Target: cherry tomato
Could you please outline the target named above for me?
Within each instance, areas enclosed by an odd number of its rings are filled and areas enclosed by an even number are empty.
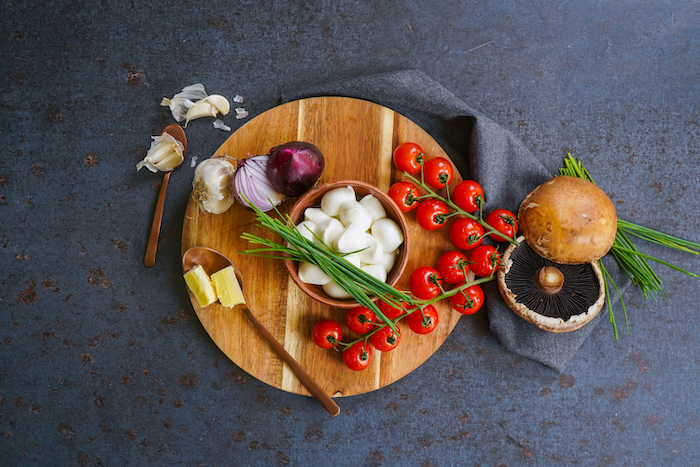
[[[426,334],[432,332],[437,327],[438,321],[438,311],[431,305],[427,305],[423,309],[419,309],[407,316],[406,321],[412,331],[418,334]]]
[[[363,340],[352,345],[343,351],[343,360],[346,366],[351,369],[357,371],[363,370],[369,366],[371,362],[373,349],[372,345],[364,342]]]
[[[345,323],[350,330],[359,334],[364,334],[375,328],[374,322],[376,322],[377,318],[374,312],[365,307],[358,307],[347,310],[345,317]]]
[[[394,319],[400,316],[405,313],[407,307],[410,305],[406,303],[402,303],[400,309],[399,307],[395,307],[383,301],[379,301],[378,306],[381,311],[388,319]]]
[[[464,315],[470,315],[476,313],[482,306],[484,302],[484,295],[483,291],[479,285],[475,285],[468,287],[454,295],[450,297],[450,302],[453,309]]]
[[[429,300],[437,296],[441,290],[438,284],[439,284],[440,277],[438,271],[431,267],[426,266],[418,268],[412,272],[409,278],[409,285],[413,294],[420,299]]]
[[[421,169],[421,164],[425,156],[425,154],[418,144],[408,142],[400,144],[395,150],[393,157],[394,163],[398,170],[414,175],[419,173]]]
[[[445,203],[439,200],[430,198],[425,200],[420,203],[416,211],[416,219],[418,223],[423,229],[431,231],[441,228],[447,221],[449,211]]]
[[[502,234],[511,239],[515,238],[518,228],[516,217],[511,211],[504,209],[496,209],[487,215],[485,222]],[[490,234],[491,238],[496,241],[508,241],[504,237],[498,234]]]
[[[458,248],[464,250],[469,250],[478,246],[482,243],[484,232],[483,226],[476,221],[468,218],[458,218],[452,225],[450,229],[450,238],[453,244]]]
[[[443,254],[438,260],[436,264],[436,268],[443,281],[450,284],[458,284],[465,281],[465,274],[468,270],[468,259],[463,253],[456,251],[451,251]]]
[[[486,277],[494,273],[497,269],[500,262],[500,255],[496,249],[496,248],[490,245],[480,245],[471,251],[469,256],[470,268],[477,276]]]
[[[370,336],[370,342],[374,347],[377,350],[384,352],[392,350],[399,344],[401,334],[393,330],[387,325]]]
[[[453,169],[451,163],[446,159],[442,157],[436,157],[427,160],[423,163],[423,167],[425,183],[436,189],[440,189],[443,188],[450,183],[453,177]]]
[[[333,348],[336,343],[342,339],[342,330],[339,324],[333,320],[325,319],[317,322],[312,329],[312,338],[316,345],[322,348],[327,349]]]
[[[420,192],[416,186],[408,182],[397,182],[391,186],[388,192],[389,197],[396,203],[402,212],[408,212],[418,207]]]
[[[476,181],[470,180],[466,180],[457,184],[452,193],[452,201],[459,207],[466,212],[471,213],[475,211],[478,211],[485,202],[484,193],[483,189]]]

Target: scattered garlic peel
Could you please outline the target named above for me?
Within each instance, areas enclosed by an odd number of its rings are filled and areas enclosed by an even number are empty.
[[[169,107],[174,119],[178,122],[182,121],[185,117],[189,108],[196,102],[206,98],[207,94],[205,89],[201,82],[193,85],[187,86],[180,92],[176,94],[170,99],[164,97],[162,100],[160,105]]]

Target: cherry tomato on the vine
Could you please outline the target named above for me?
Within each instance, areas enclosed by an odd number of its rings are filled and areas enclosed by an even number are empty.
[[[390,319],[394,319],[400,316],[406,312],[406,308],[410,307],[408,303],[402,303],[400,309],[399,307],[395,307],[383,301],[379,301],[377,305],[382,313],[384,314],[386,318]]]
[[[372,345],[363,341],[359,341],[344,350],[342,355],[345,365],[349,368],[356,371],[363,370],[369,366],[371,362],[373,349]]]
[[[418,334],[426,334],[431,332],[438,326],[438,312],[432,305],[428,305],[422,308],[424,309],[419,309],[407,316],[406,321],[412,331]]]
[[[484,302],[484,294],[482,289],[478,284],[465,288],[465,289],[450,297],[450,302],[453,309],[464,315],[470,315],[476,313],[482,306]]]
[[[335,321],[326,319],[317,322],[312,329],[312,338],[316,345],[322,348],[327,349],[333,348],[337,342],[342,339],[342,330],[339,324]]]
[[[424,179],[427,184],[433,188],[438,189],[445,188],[451,181],[453,177],[453,169],[451,163],[446,158],[440,157],[436,157],[427,160],[423,163]]]
[[[396,203],[402,212],[408,212],[418,207],[419,203],[420,192],[416,186],[408,182],[402,182],[404,181],[395,183],[391,186],[387,193],[392,200]]]
[[[453,244],[458,248],[464,250],[470,250],[478,246],[482,243],[484,232],[483,226],[476,221],[468,218],[458,218],[452,225],[450,229],[450,238]]]
[[[500,255],[496,249],[496,248],[490,245],[480,245],[471,251],[469,256],[470,268],[477,276],[486,277],[494,273],[497,269],[500,263]]]
[[[485,203],[484,191],[480,184],[472,180],[465,180],[457,184],[452,193],[452,201],[459,207],[466,212],[471,213],[479,210],[481,206]]]
[[[420,299],[429,300],[436,297],[441,291],[439,284],[440,278],[438,271],[432,267],[422,266],[413,271],[409,277],[409,285],[412,293]]]
[[[393,157],[394,163],[398,170],[414,175],[419,173],[421,169],[421,164],[425,156],[425,154],[418,144],[408,142],[400,144],[395,150]]]
[[[354,332],[360,334],[364,334],[375,328],[374,324],[377,320],[375,313],[371,310],[365,307],[357,307],[347,310],[345,317],[345,322],[349,329]]]
[[[465,281],[465,273],[469,270],[468,259],[463,253],[457,251],[449,251],[440,256],[436,264],[436,268],[443,281],[450,284],[457,284]]]
[[[496,209],[487,215],[485,222],[502,234],[511,239],[514,239],[518,229],[518,225],[516,217],[511,211],[504,209]],[[501,235],[493,233],[489,235],[493,240],[500,242],[508,240]]]
[[[444,202],[431,198],[425,200],[420,203],[416,211],[416,220],[422,228],[429,231],[439,229],[447,222],[449,210]]]
[[[399,344],[401,334],[393,330],[387,325],[370,336],[370,342],[375,348],[377,350],[384,352],[392,350]]]

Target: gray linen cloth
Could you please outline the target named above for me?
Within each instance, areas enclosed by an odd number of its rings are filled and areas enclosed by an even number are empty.
[[[282,95],[283,102],[314,96],[339,96],[359,98],[385,106],[412,120],[430,134],[448,154],[464,178],[472,178],[482,185],[486,198],[485,212],[500,207],[516,212],[522,199],[538,185],[553,176],[512,133],[470,107],[441,85],[419,70],[406,70],[372,75],[315,86]],[[559,334],[546,332],[523,320],[510,310],[502,299],[494,280],[484,287],[490,330],[501,345],[510,351],[539,362],[561,372],[589,335],[603,316],[608,316],[605,307],[593,321],[577,331]],[[606,257],[603,262],[622,292],[631,282],[619,269],[612,258]]]

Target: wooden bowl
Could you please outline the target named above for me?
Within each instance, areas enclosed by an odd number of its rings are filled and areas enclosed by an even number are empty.
[[[359,200],[367,194],[372,194],[381,202],[385,209],[388,217],[395,221],[403,232],[404,242],[399,248],[399,253],[393,267],[387,274],[387,283],[393,286],[399,281],[407,265],[409,252],[409,231],[405,218],[396,203],[385,193],[375,186],[361,181],[349,180],[342,180],[329,183],[313,188],[295,203],[289,214],[291,219],[295,225],[303,220],[306,208],[320,206],[321,199],[326,192],[339,187],[352,186]],[[360,305],[353,299],[339,299],[331,297],[325,293],[322,287],[302,282],[298,275],[298,262],[290,260],[285,260],[285,264],[294,282],[310,297],[326,305],[338,308],[352,308]],[[374,302],[376,297],[371,297]]]

